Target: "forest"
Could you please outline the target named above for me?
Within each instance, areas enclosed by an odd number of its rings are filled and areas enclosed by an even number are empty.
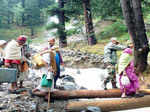
[[[2,92],[0,92],[0,101],[5,100],[0,106],[0,110],[7,110],[7,108],[11,111],[24,112],[28,108],[34,112],[43,112],[47,110],[47,112],[55,110],[58,112],[71,112],[78,111],[88,112],[87,106],[93,106],[100,107],[104,112],[122,110],[143,107],[150,107],[149,103],[150,85],[149,81],[150,75],[149,65],[150,59],[149,55],[150,39],[150,0],[0,0],[0,41],[6,41],[5,55],[12,51],[7,52],[6,48],[8,49],[9,45],[13,40],[20,41],[23,39],[24,43],[18,44],[23,46],[26,42],[27,46],[31,47],[31,51],[27,60],[17,66],[25,67],[23,65],[26,61],[28,74],[28,78],[19,83],[25,85],[25,89],[20,89],[13,90],[13,86],[17,88],[17,82],[9,82],[11,86],[12,92],[9,98],[5,94],[8,84],[3,84],[2,79],[5,75],[0,72],[0,88],[2,88]],[[56,77],[61,80],[60,85],[55,83],[54,91],[49,91],[39,98],[41,93],[33,95],[35,86],[40,85],[39,81],[43,79],[44,75],[38,76],[41,72],[37,71],[43,67],[50,67],[51,62],[44,62],[44,54],[49,52],[50,58],[53,58],[54,65],[49,69],[47,70],[47,74],[51,73],[55,76],[49,80],[55,80],[56,75],[59,70],[59,77]],[[119,76],[119,87],[121,87],[121,78],[126,76],[126,81],[123,82],[130,84],[135,81],[137,87],[132,95],[128,95],[125,87],[118,89],[116,80]],[[105,62],[105,56],[107,58],[105,50],[107,50],[109,43],[113,44],[114,40],[116,45],[122,44],[127,46],[114,49],[112,48],[109,49],[111,54],[110,58],[114,57],[117,61],[116,63],[112,62]],[[39,64],[33,62],[36,56],[39,56],[44,64],[41,68],[35,67]],[[98,101],[93,100],[92,103],[89,98],[119,98],[121,99]],[[124,71],[119,72],[119,67],[122,66],[118,61],[126,57]],[[4,59],[7,57],[2,57],[3,64],[0,70],[7,66],[7,64],[10,60]],[[86,98],[87,102],[78,100],[81,98]],[[111,86],[106,87],[108,82],[112,82]],[[77,99],[76,101],[72,102],[68,99]],[[112,72],[114,80],[109,76]],[[100,83],[104,83],[104,87],[100,87]],[[48,109],[51,104],[53,108],[48,111]],[[49,45],[43,52],[42,50],[48,44]],[[58,47],[54,46],[55,40]],[[58,54],[59,59],[55,59]],[[108,71],[109,67],[110,67],[112,71]],[[17,96],[11,96],[13,93]],[[57,61],[59,60],[59,68]],[[127,76],[131,74],[135,76]],[[50,40],[50,37],[55,39]],[[61,63],[63,58],[64,63]],[[135,100],[130,99],[131,97]]]
[[[67,38],[72,35],[77,34],[84,34],[88,41],[88,45],[93,45],[97,43],[114,36],[119,37],[120,40],[126,40],[129,38],[128,31],[131,37],[132,36],[133,40],[136,45],[135,49],[139,49],[148,44],[146,38],[150,35],[149,30],[150,16],[149,12],[150,10],[149,6],[150,2],[149,0],[143,0],[136,4],[136,0],[132,2],[128,0],[124,4],[124,1],[116,0],[115,2],[112,0],[106,1],[108,0],[82,0],[84,1],[78,0],[57,0],[59,1],[51,0],[0,0],[0,37],[7,40],[15,37],[20,34],[28,35],[31,39],[40,37],[44,38],[42,34],[45,30],[51,30],[56,29],[56,32],[50,34],[59,38],[59,46],[63,47],[67,45]],[[100,25],[96,27],[99,21],[104,21],[108,21],[106,20],[112,21],[112,24],[104,28],[100,29]],[[55,16],[58,20],[58,22],[48,22],[48,18]],[[67,25],[71,25],[73,28],[67,29]],[[141,55],[146,58],[143,60],[147,60],[147,56]],[[138,53],[135,53],[136,57],[139,57]],[[145,26],[147,26],[147,30],[145,30]],[[140,41],[144,41],[139,45]],[[95,34],[95,29],[98,29]],[[125,25],[125,20],[127,20]],[[135,15],[134,17],[131,15]],[[123,15],[124,12],[124,17]],[[81,37],[76,37],[79,38]]]

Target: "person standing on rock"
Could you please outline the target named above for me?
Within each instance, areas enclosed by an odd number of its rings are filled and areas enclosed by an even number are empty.
[[[24,60],[21,54],[21,49],[24,44],[25,44],[26,40],[26,36],[25,35],[21,35],[15,40],[11,40],[7,45],[5,49],[5,60],[4,64],[5,62],[5,67],[12,68],[16,68],[17,70],[17,77],[19,77],[20,73],[20,66],[22,61]],[[18,89],[17,82],[16,80],[16,82],[12,82],[11,85],[11,87],[9,89],[10,92],[14,92]],[[23,86],[21,85],[22,83],[20,82],[20,86]]]
[[[40,66],[40,73],[42,76],[42,77],[46,76],[47,78],[45,79],[49,80],[49,84],[44,86],[43,87],[42,80],[41,81],[40,85],[31,91],[29,91],[31,95],[44,96],[46,97],[47,93],[48,95],[48,90],[53,88],[54,81],[53,80],[54,78],[52,77],[55,77],[57,69],[56,65],[55,56],[53,52],[54,51],[48,50],[46,50],[40,53],[40,54],[42,58],[44,64],[41,68]]]
[[[63,62],[61,54],[57,46],[55,46],[55,38],[51,37],[52,38],[48,38],[48,46],[49,47],[45,48],[45,50],[50,49],[54,52],[55,56],[55,58],[57,69],[56,74],[54,78],[54,88],[56,88],[56,83],[57,81],[60,76],[60,65],[63,65],[64,67],[64,62]]]
[[[118,42],[116,37],[112,37],[110,40],[110,41],[104,48],[104,64],[108,72],[108,76],[104,79],[104,89],[107,90],[107,84],[110,80],[112,84],[113,89],[114,88],[117,88],[116,83],[116,72],[115,67],[117,63],[117,52],[118,50],[122,50],[126,48],[126,46],[120,45],[119,42]]]

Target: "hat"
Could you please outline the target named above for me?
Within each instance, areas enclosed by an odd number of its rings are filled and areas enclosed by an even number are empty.
[[[127,44],[126,42],[127,46],[128,46],[133,43],[132,42],[131,40],[127,40]]]
[[[0,46],[6,43],[6,41],[4,40],[0,40]]]
[[[26,41],[27,37],[28,36],[23,35],[21,35],[16,39],[19,41]]]
[[[115,37],[113,37],[109,40],[113,41],[117,41],[118,42],[117,38]]]

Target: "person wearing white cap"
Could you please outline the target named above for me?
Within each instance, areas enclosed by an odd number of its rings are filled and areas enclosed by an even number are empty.
[[[48,44],[49,44],[47,48],[45,48],[45,51],[50,49],[51,50],[53,51],[55,55],[55,59],[57,67],[56,76],[55,74],[54,81],[54,88],[56,88],[56,83],[60,75],[60,65],[64,66],[64,63],[60,52],[59,51],[59,47],[55,46],[55,38],[54,37],[50,37],[49,39],[48,37]]]
[[[117,63],[117,50],[122,50],[126,48],[127,46],[120,45],[119,42],[118,42],[116,37],[112,37],[110,40],[110,41],[104,48],[104,64],[108,72],[108,78],[107,76],[104,80],[104,88],[106,91],[107,87],[106,87],[108,82],[111,81],[112,85],[113,88],[117,88],[116,83],[116,72],[115,67]]]
[[[7,42],[8,41],[2,40],[0,40],[0,66],[4,65],[4,48]]]

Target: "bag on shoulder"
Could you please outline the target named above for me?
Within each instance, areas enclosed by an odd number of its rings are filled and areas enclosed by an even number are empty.
[[[35,68],[39,68],[45,66],[46,64],[42,58],[43,57],[39,54],[37,54],[33,56],[32,62]]]
[[[129,84],[130,84],[130,80],[125,72],[123,72],[123,74],[121,78],[121,84],[125,86]]]
[[[52,87],[52,79],[47,79],[47,75],[44,74],[42,77],[41,84],[42,87]]]

